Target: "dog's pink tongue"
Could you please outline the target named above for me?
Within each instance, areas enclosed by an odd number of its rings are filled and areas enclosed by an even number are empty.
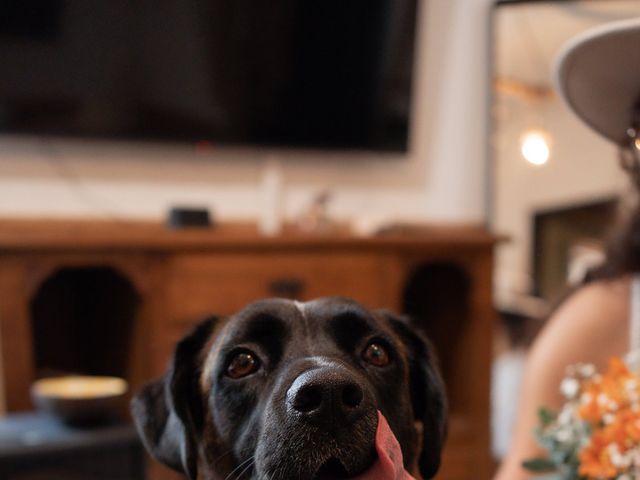
[[[378,425],[376,433],[375,445],[378,454],[378,458],[374,464],[365,472],[356,478],[356,480],[416,480],[409,473],[404,470],[402,452],[399,444],[382,413],[378,410]]]

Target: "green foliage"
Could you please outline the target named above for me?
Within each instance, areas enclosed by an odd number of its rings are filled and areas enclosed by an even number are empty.
[[[550,425],[557,419],[557,413],[547,408],[540,408],[538,411],[538,417],[542,428],[548,427]]]
[[[555,463],[548,459],[544,458],[536,458],[534,459],[527,460],[522,463],[523,468],[536,473],[546,473],[556,471],[557,467]]]
[[[538,442],[548,453],[548,458],[535,458],[523,462],[523,467],[536,475],[535,480],[586,480],[578,474],[579,465],[578,454],[582,445],[582,439],[590,437],[590,427],[584,422],[580,421],[573,416],[560,417],[558,413],[546,408],[542,408],[538,411],[539,425],[534,432]]]

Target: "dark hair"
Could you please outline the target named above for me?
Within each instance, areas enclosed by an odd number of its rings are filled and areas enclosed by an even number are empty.
[[[619,218],[608,239],[606,251],[606,259],[604,264],[587,276],[586,282],[602,279],[611,279],[625,275],[640,272],[640,203],[637,202],[632,211],[626,212]],[[639,99],[634,109],[634,115],[631,127],[627,131],[627,141],[619,145],[618,158],[621,168],[627,173],[632,184],[635,188],[636,194],[640,194],[640,103]]]
[[[625,275],[640,272],[640,205],[638,205],[628,214],[624,218],[619,225],[614,228],[608,240],[606,250],[606,261],[602,266],[594,270],[588,277],[588,281],[604,279],[611,279]]]

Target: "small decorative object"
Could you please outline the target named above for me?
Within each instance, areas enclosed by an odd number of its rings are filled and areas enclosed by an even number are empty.
[[[323,190],[314,196],[310,204],[302,213],[298,218],[297,223],[298,228],[302,231],[310,233],[326,233],[330,231],[334,228],[335,224],[329,216],[328,211],[328,205],[331,199],[331,193],[327,190]]]
[[[554,480],[632,480],[640,478],[640,378],[638,371],[640,357],[635,353],[625,359],[611,358],[606,372],[598,373],[592,364],[581,364],[570,367],[561,385],[561,390],[566,402],[558,413],[543,409],[539,411],[540,424],[536,431],[537,440],[550,455],[546,458],[532,459],[524,462],[524,468],[540,474],[540,479]]]
[[[190,228],[194,227],[207,228],[212,226],[212,223],[209,211],[205,208],[181,207],[172,207],[169,211],[168,220],[168,225],[173,228]]]
[[[106,422],[113,419],[121,406],[129,386],[126,381],[117,377],[89,376],[64,376],[41,379],[32,384],[31,393],[33,401],[38,409],[58,417],[68,424],[80,425]]]

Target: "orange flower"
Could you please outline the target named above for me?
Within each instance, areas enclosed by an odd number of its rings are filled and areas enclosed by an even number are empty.
[[[577,415],[591,424],[592,434],[589,443],[579,452],[580,474],[590,478],[614,478],[624,473],[627,467],[623,456],[629,449],[640,447],[640,410],[637,404],[640,397],[639,380],[619,358],[611,358],[607,372],[583,383],[582,388],[581,404]]]
[[[578,411],[579,416],[592,424],[596,424],[605,420],[605,414],[613,414],[630,406],[634,396],[640,396],[640,392],[638,379],[619,358],[611,358],[608,369],[602,376],[596,376],[592,379],[584,382],[582,388],[581,406]]]
[[[614,478],[618,472],[600,444],[593,448],[587,448],[582,450],[579,455],[580,465],[579,470],[579,474],[590,478]]]
[[[621,456],[631,448],[638,446],[638,427],[640,427],[640,413],[625,411],[616,417],[613,423],[593,432],[590,443],[579,452],[580,465],[579,474],[589,477],[604,478],[612,478],[624,472],[625,465],[617,465],[612,456],[615,451]]]

